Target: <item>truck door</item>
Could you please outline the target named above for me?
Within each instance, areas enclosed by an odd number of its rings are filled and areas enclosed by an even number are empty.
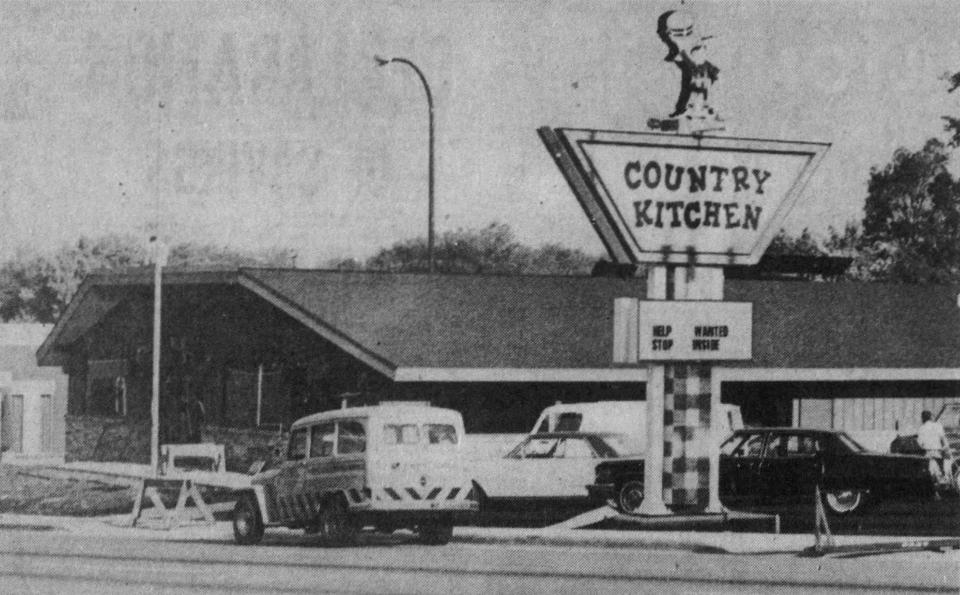
[[[308,428],[302,427],[292,431],[288,445],[286,458],[280,467],[273,483],[274,488],[272,502],[277,520],[286,521],[299,518],[302,514],[297,505],[296,494],[302,483],[304,464],[307,455],[308,441]]]

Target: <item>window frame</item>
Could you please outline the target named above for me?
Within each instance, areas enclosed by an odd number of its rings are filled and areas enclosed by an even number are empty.
[[[330,420],[328,421],[322,421],[312,425],[309,428],[310,441],[307,458],[311,459],[324,458],[330,458],[336,454],[336,449],[338,430],[336,420]],[[320,453],[315,453],[314,448],[314,435],[321,429],[329,426],[332,427],[333,432],[330,452],[326,454]],[[320,443],[321,445],[325,442],[321,439]]]
[[[306,426],[302,426],[292,430],[288,443],[285,460],[288,462],[299,462],[307,459],[311,448],[310,441],[310,428]],[[294,437],[301,433],[304,435],[303,448],[303,455],[296,458],[292,456],[292,451],[294,443]]]
[[[351,418],[347,419],[341,419],[336,421],[334,450],[332,454],[345,456],[354,455],[362,455],[367,452],[368,440],[367,425],[364,418]],[[343,434],[342,425],[346,423],[358,424],[362,431],[362,446],[361,450],[348,452],[341,452],[341,442]]]

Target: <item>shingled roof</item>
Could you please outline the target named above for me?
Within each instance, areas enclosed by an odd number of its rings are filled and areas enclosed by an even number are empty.
[[[587,277],[443,275],[244,268],[217,272],[168,271],[164,283],[233,284],[244,286],[324,334],[341,339],[353,351],[380,363],[388,370],[402,368],[482,368],[591,369],[616,368],[612,361],[613,298],[645,296],[643,280]],[[784,368],[949,368],[960,370],[960,308],[956,305],[959,287],[777,281],[730,281],[725,284],[725,300],[754,302],[754,360],[728,364],[739,367]],[[91,289],[150,284],[150,274],[142,271],[90,275],[37,354],[43,364],[58,347],[74,339],[110,306],[110,302],[85,305],[81,302],[110,293]]]

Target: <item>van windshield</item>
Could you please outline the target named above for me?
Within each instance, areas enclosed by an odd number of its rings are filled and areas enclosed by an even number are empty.
[[[425,424],[384,424],[383,429],[384,443],[389,446],[399,445],[454,446],[458,444],[458,436],[455,426],[448,424],[427,423]]]
[[[571,413],[562,413],[558,416],[554,432],[576,432],[580,430],[583,416],[579,413]]]

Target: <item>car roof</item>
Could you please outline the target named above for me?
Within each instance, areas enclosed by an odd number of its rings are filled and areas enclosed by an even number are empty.
[[[755,427],[751,428],[744,428],[733,431],[733,435],[740,435],[754,433],[786,433],[809,434],[823,434],[836,435],[846,433],[842,430],[823,429],[811,428],[787,427]]]
[[[598,437],[602,438],[618,436],[623,436],[626,434],[615,432],[597,432],[561,431],[559,432],[548,432],[534,433],[527,436],[526,440],[541,439],[566,438],[581,438]]]
[[[316,413],[299,419],[292,424],[291,429],[320,422],[347,418],[366,417],[364,418],[375,417],[389,419],[393,418],[406,419],[422,417],[424,421],[437,420],[461,420],[461,414],[455,410],[427,405],[397,403],[399,404],[383,404],[370,406],[350,407]]]

